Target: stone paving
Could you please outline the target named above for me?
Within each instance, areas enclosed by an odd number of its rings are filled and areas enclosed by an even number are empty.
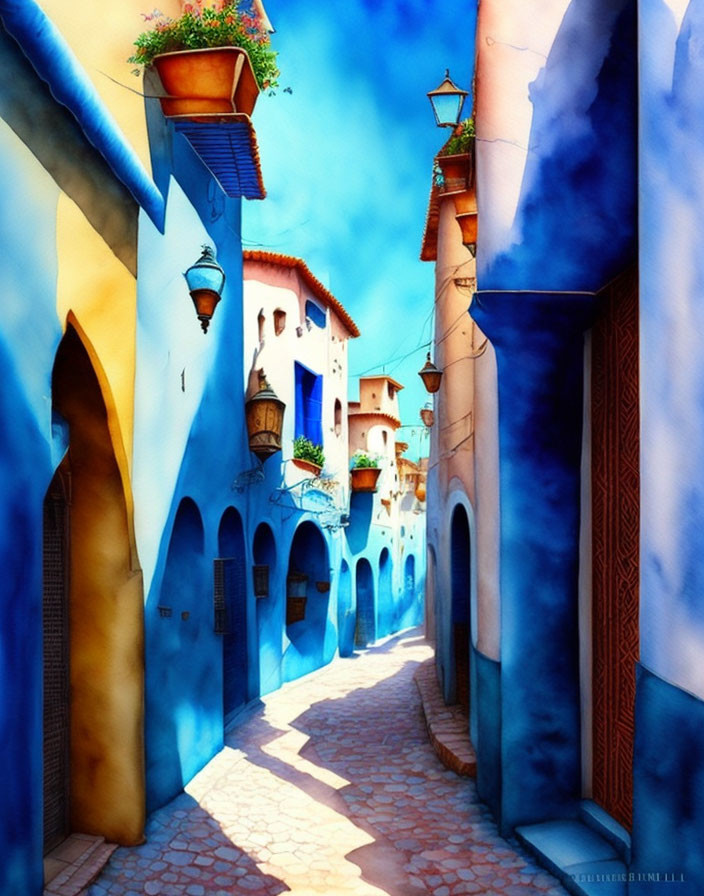
[[[444,768],[430,745],[413,673],[432,651],[416,631],[330,665],[268,696],[260,707],[226,735],[226,747],[191,782],[184,793],[148,819],[146,845],[117,850],[98,879],[84,892],[89,896],[276,896],[287,891],[299,896],[462,896],[480,894],[500,896],[562,896],[566,891],[517,847],[500,838],[487,810],[478,802],[474,781]]]

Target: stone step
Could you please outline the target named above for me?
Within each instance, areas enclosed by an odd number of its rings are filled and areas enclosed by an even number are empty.
[[[593,800],[583,800],[580,806],[579,818],[590,828],[609,842],[614,846],[621,860],[628,866],[631,861],[631,838],[629,832]]]
[[[118,846],[106,842],[104,838],[78,834],[73,834],[68,839],[73,847],[80,846],[84,840],[85,848],[79,850],[73,849],[72,860],[44,887],[44,896],[78,896],[91,882],[95,880]],[[62,844],[53,854],[61,855]]]
[[[458,705],[448,706],[444,703],[437,680],[434,659],[430,659],[420,665],[413,676],[420,694],[430,741],[436,753],[445,766],[462,776],[476,777],[476,754],[469,736],[469,721]]]
[[[615,845],[580,819],[551,821],[518,827],[515,832],[518,839],[537,859],[545,867],[559,879],[568,891],[579,896],[626,896],[628,870]]]

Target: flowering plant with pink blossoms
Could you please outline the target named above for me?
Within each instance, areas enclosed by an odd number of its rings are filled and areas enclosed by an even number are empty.
[[[167,17],[158,10],[143,15],[144,20],[151,23],[151,28],[138,36],[134,43],[136,48],[135,52],[127,61],[145,66],[151,64],[156,55],[173,51],[233,46],[242,48],[248,53],[256,79],[261,89],[267,90],[278,86],[279,70],[276,63],[277,53],[271,47],[269,34],[264,27],[260,17],[256,12],[244,12],[239,9],[241,0],[219,1],[196,0],[192,3],[185,3],[180,17],[173,19]]]

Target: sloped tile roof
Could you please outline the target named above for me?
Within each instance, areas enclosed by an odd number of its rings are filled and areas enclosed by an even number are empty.
[[[297,270],[300,276],[316,298],[336,313],[353,338],[360,335],[358,327],[340,302],[312,273],[305,262],[301,259],[296,257],[262,250],[243,250],[243,261],[261,262]]]

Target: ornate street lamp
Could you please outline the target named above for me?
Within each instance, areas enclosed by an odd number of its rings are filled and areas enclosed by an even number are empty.
[[[250,451],[256,455],[262,462],[281,449],[281,438],[285,405],[277,396],[268,383],[263,371],[259,372],[259,391],[252,396],[246,403],[245,412]]]
[[[454,127],[459,123],[464,102],[468,92],[457,87],[449,76],[449,69],[446,69],[445,77],[439,86],[427,93],[432,106],[436,121],[438,127]]]
[[[420,417],[424,425],[428,428],[432,427],[434,422],[434,411],[431,405],[428,402],[420,411]]]
[[[439,390],[442,377],[443,371],[436,367],[431,360],[430,355],[428,351],[426,363],[423,368],[419,371],[419,375],[423,381],[426,389],[430,393],[434,393]]]
[[[213,249],[209,246],[203,245],[201,256],[184,274],[203,332],[206,333],[216,306],[220,299],[225,280],[225,273],[221,266],[217,263]]]

